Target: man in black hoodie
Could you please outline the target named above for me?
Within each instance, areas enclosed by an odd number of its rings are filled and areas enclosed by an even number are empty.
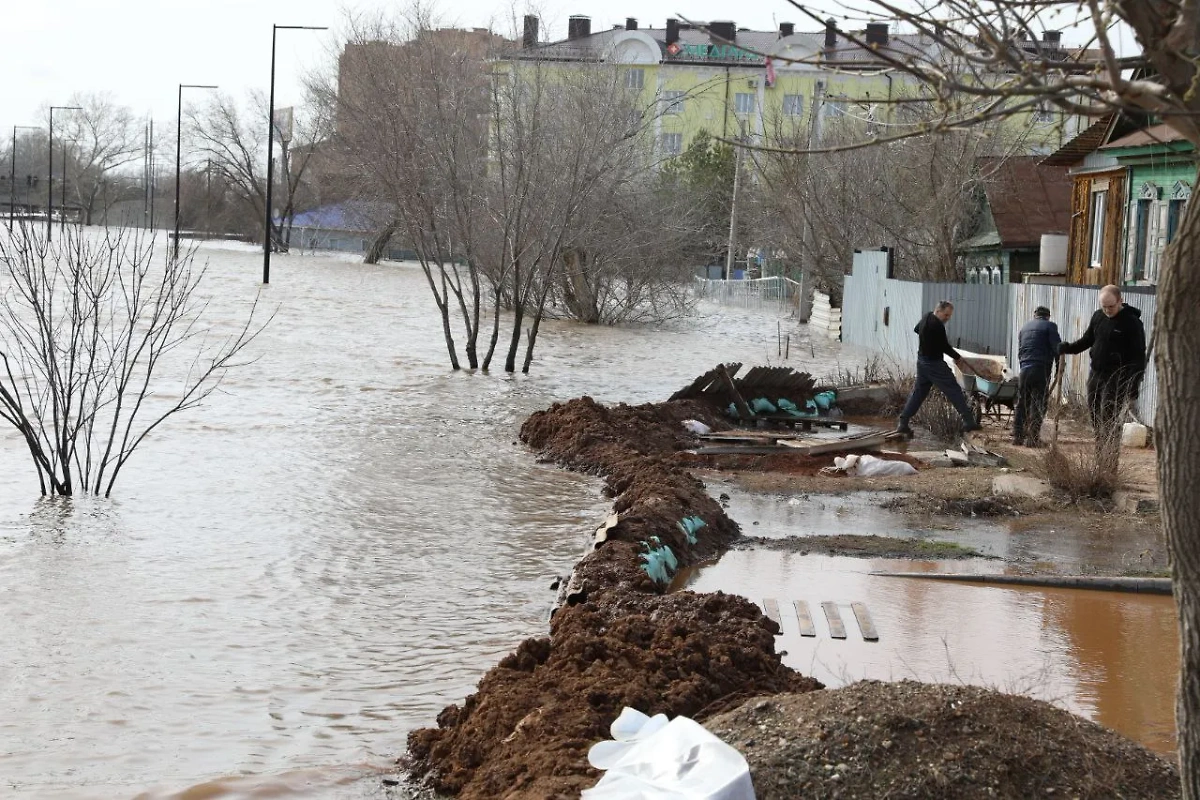
[[[953,304],[947,301],[941,301],[933,312],[927,313],[914,329],[919,339],[916,383],[900,415],[897,433],[909,436],[914,434],[908,422],[918,411],[932,388],[936,385],[945,395],[964,420],[964,433],[981,429],[967,402],[963,392],[944,360],[945,355],[949,355],[964,372],[968,370],[959,353],[950,346],[944,324],[951,319],[954,309]]]
[[[1091,366],[1087,387],[1089,409],[1099,448],[1115,455],[1119,444],[1118,424],[1128,403],[1137,397],[1145,370],[1146,354],[1145,334],[1140,310],[1123,303],[1120,288],[1109,284],[1100,291],[1100,309],[1095,312],[1084,334],[1077,341],[1061,343],[1059,354],[1075,354],[1090,349]]]

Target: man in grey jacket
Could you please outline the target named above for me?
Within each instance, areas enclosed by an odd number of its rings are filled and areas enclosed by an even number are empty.
[[[1020,446],[1039,447],[1041,430],[1046,408],[1051,373],[1061,339],[1056,323],[1050,321],[1050,309],[1040,305],[1034,312],[1034,318],[1023,326],[1018,335],[1020,372],[1017,405],[1014,417],[1012,437],[1013,444]]]

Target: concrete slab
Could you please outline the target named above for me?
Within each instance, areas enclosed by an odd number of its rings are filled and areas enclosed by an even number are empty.
[[[992,486],[993,495],[1014,495],[1035,498],[1041,497],[1049,494],[1051,490],[1050,484],[1046,481],[1026,475],[1010,474],[1004,474],[994,478]]]
[[[931,467],[948,468],[955,466],[954,462],[946,455],[945,451],[913,451],[906,454],[912,457]]]

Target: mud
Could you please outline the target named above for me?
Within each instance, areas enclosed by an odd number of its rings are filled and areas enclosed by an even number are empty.
[[[722,594],[663,593],[666,587],[641,569],[648,546],[667,545],[677,560],[676,570],[719,556],[741,534],[737,525],[675,459],[676,452],[693,444],[681,421],[695,418],[715,428],[728,427],[704,404],[685,400],[656,405],[604,407],[585,397],[533,414],[522,428],[521,438],[543,458],[577,470],[603,475],[619,519],[602,546],[582,558],[570,576],[568,600],[555,612],[548,637],[527,640],[483,677],[475,694],[439,714],[437,728],[414,731],[409,738],[410,771],[438,791],[466,798],[572,798],[600,777],[586,762],[587,748],[608,735],[608,727],[625,705],[650,713],[682,714],[700,719],[763,692],[805,692],[822,686],[783,665],[773,646],[778,627],[746,599]],[[692,542],[678,523],[685,517],[700,517],[705,523]]]
[[[769,473],[773,475],[810,477],[819,475],[822,469],[832,467],[835,458],[848,455],[850,451],[837,451],[811,456],[789,453],[752,455],[746,454],[703,454],[683,453],[677,458],[680,464],[697,469],[717,470],[730,473],[748,472],[753,473]],[[905,461],[919,470],[926,468],[922,462],[905,454],[888,453],[886,459]],[[832,477],[852,480],[843,475]]]
[[[1037,797],[1160,799],[1181,796],[1177,767],[1118,734],[1043,702],[969,686],[864,681],[836,690],[757,699],[707,721],[707,727],[743,754],[750,765],[756,796],[762,800],[841,798],[947,798],[987,797],[1021,799]]]
[[[992,559],[997,558],[951,542],[911,538],[899,538],[870,535],[831,535],[778,538],[764,537],[743,537],[736,542],[734,549],[767,549],[806,555],[813,554],[856,557],[923,560]]]

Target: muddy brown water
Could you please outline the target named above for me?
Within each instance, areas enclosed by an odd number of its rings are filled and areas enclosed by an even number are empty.
[[[719,360],[777,363],[775,313],[706,307],[703,315],[668,326],[618,329],[560,323],[545,324],[531,376],[452,374],[424,278],[413,265],[365,266],[344,258],[277,255],[263,303],[279,313],[254,350],[260,360],[234,374],[204,408],[168,423],[130,463],[113,500],[43,500],[11,428],[0,429],[0,796],[18,798],[355,798],[380,796],[380,775],[404,748],[405,735],[472,691],[480,676],[523,638],[544,633],[553,575],[566,573],[584,550],[585,536],[609,510],[595,480],[541,464],[516,442],[518,426],[531,411],[586,393],[609,402],[661,401]],[[213,314],[230,331],[258,288],[262,257],[250,247],[205,246]],[[828,342],[809,343],[793,328],[790,365],[828,374],[855,361]]]
[[[1173,599],[1169,596],[1026,587],[997,587],[872,576],[873,571],[1007,572],[1015,561],[1054,561],[1069,568],[1094,558],[1086,531],[1038,531],[994,521],[965,520],[953,530],[925,531],[909,519],[874,506],[888,494],[768,496],[744,493],[710,480],[710,490],[729,493],[729,512],[752,535],[770,537],[869,533],[953,541],[1011,561],[974,559],[934,562],[820,556],[770,550],[731,551],[714,563],[677,577],[675,587],[701,591],[723,590],[744,596],[765,608],[767,598],[778,602],[783,633],[775,640],[786,664],[835,687],[863,678],[971,683],[1051,701],[1120,732],[1165,755],[1175,749],[1174,696],[1178,673],[1178,640]],[[864,641],[850,604],[864,602],[880,638],[877,642]],[[834,602],[848,634],[845,640],[833,639],[821,603]],[[818,635],[802,637],[796,601],[805,602]]]

